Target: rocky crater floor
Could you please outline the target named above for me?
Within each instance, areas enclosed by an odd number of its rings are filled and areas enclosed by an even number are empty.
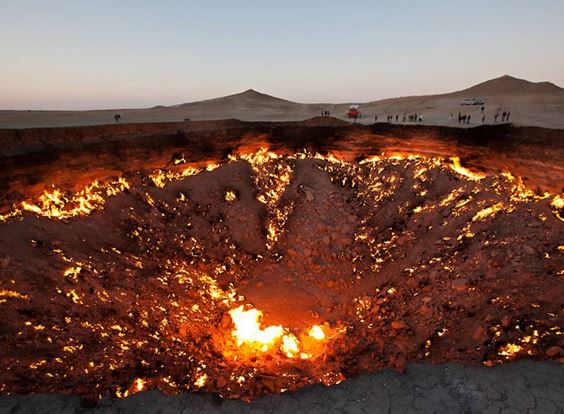
[[[522,359],[563,360],[564,235],[562,195],[555,191],[558,176],[536,185],[509,170],[487,171],[469,167],[458,156],[409,152],[351,154],[264,146],[264,137],[232,148],[221,157],[208,150],[205,159],[194,153],[161,149],[167,162],[137,169],[131,159],[125,172],[92,176],[68,186],[31,185],[28,167],[20,160],[18,185],[9,186],[0,215],[0,391],[4,394],[71,394],[92,402],[158,389],[169,395],[189,390],[249,401],[267,395],[287,393],[318,383],[350,388],[348,378],[383,369],[404,370],[408,363],[456,363],[491,367]],[[322,392],[313,387],[291,399]],[[379,379],[363,377],[354,381],[358,386]],[[538,366],[557,371],[562,367],[556,363]],[[13,397],[4,397],[1,404],[13,404]],[[411,372],[431,369],[427,364]],[[536,400],[526,406],[536,408]]]

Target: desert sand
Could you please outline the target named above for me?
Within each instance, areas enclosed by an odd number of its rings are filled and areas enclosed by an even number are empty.
[[[398,115],[401,122],[404,113],[422,113],[424,124],[468,127],[482,124],[481,106],[460,106],[461,101],[465,98],[481,98],[485,100],[486,123],[494,123],[494,115],[500,112],[499,123],[503,111],[511,111],[510,122],[516,125],[555,128],[564,128],[564,89],[549,82],[535,83],[505,75],[457,92],[437,95],[404,97],[366,102],[360,105],[363,116],[358,122],[366,124],[373,123],[376,114],[380,122],[385,121],[388,115]],[[246,121],[293,121],[307,119],[320,114],[322,110],[330,111],[331,116],[345,120],[345,113],[351,103],[299,103],[278,98],[250,89],[241,93],[213,99],[170,106],[158,106],[140,109],[117,109],[82,111],[20,111],[0,110],[0,128],[26,128],[95,125],[114,123],[114,114],[121,113],[123,123],[174,122],[187,120],[200,120],[235,119]],[[471,124],[458,125],[457,117],[459,112],[471,115]],[[455,118],[450,119],[451,112]]]

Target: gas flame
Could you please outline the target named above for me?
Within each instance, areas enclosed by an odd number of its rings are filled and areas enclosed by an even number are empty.
[[[33,203],[25,201],[21,202],[21,209],[35,213],[36,215],[51,218],[64,219],[91,214],[94,210],[102,208],[106,201],[106,197],[117,195],[129,189],[131,185],[123,178],[121,177],[116,180],[106,183],[102,183],[95,181],[85,187],[80,191],[71,195],[63,193],[60,189],[54,188],[50,191],[45,191],[39,198],[37,203]],[[21,210],[17,209],[9,216],[15,216],[20,214]]]
[[[252,309],[245,310],[244,304],[237,308],[230,310],[229,313],[236,328],[231,333],[237,340],[237,346],[241,346],[245,345],[249,347],[254,351],[267,352],[274,349],[278,346],[280,351],[288,358],[295,358],[299,356],[302,359],[309,359],[315,354],[319,354],[321,342],[326,339],[326,334],[322,326],[318,325],[313,325],[307,332],[302,334],[299,339],[285,328],[279,325],[265,327],[261,329],[260,320],[262,316],[262,312],[256,309]]]
[[[262,315],[261,311],[254,309],[245,310],[244,306],[242,305],[237,308],[230,310],[229,313],[235,326],[232,334],[237,340],[238,346],[246,344],[265,352],[283,335],[284,331],[281,325],[271,326],[261,329],[259,321]]]
[[[322,340],[326,338],[325,332],[324,332],[322,327],[318,325],[315,325],[309,330],[308,335],[311,337],[318,340]]]
[[[299,347],[299,342],[295,335],[291,334],[284,335],[282,343],[281,349],[285,355],[289,358],[293,358],[300,352]]]
[[[474,172],[467,168],[462,166],[460,162],[460,158],[458,157],[451,157],[452,164],[451,166],[452,170],[453,170],[459,174],[471,180],[476,181],[480,180],[486,177],[486,175],[479,173]]]

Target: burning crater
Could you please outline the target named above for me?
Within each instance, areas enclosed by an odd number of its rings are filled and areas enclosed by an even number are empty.
[[[405,155],[365,157],[354,162],[308,152],[273,152],[264,149],[230,155],[228,161],[217,163],[189,163],[180,155],[167,168],[129,172],[116,178],[93,182],[75,193],[51,188],[38,197],[15,204],[0,217],[0,310],[0,389],[2,393],[68,393],[95,399],[108,395],[121,397],[156,387],[168,392],[203,390],[229,398],[251,399],[266,394],[294,390],[312,383],[334,384],[359,373],[389,367],[401,370],[410,361],[480,363],[488,366],[523,357],[563,357],[564,200],[560,195],[532,191],[510,173],[480,174],[462,167],[458,158]]]

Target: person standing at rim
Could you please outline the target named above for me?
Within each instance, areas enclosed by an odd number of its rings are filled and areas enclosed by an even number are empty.
[[[509,122],[510,112],[508,111],[506,115],[506,122]]]

